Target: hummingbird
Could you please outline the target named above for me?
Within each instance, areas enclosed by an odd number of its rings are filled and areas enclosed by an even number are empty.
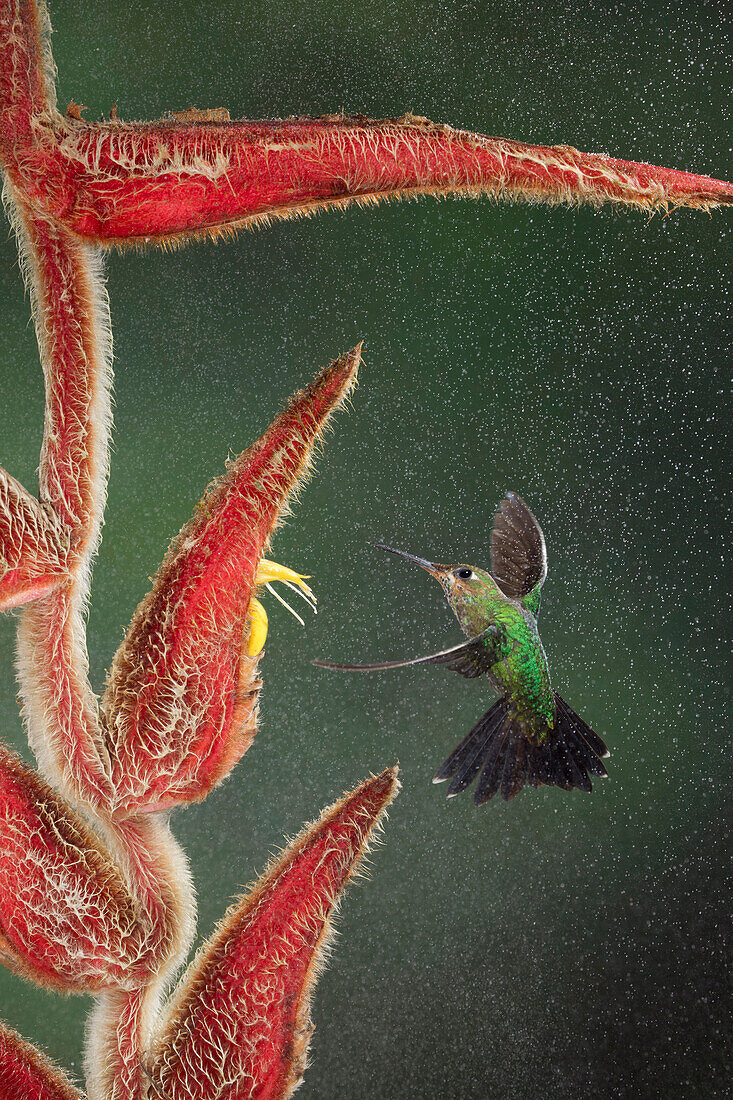
[[[537,626],[542,586],[548,573],[545,537],[531,510],[518,494],[508,491],[495,516],[490,541],[491,571],[464,564],[441,565],[380,543],[372,544],[420,566],[441,584],[448,603],[469,641],[427,656],[372,664],[339,664],[314,660],[316,666],[334,670],[369,672],[416,665],[442,665],[468,679],[484,676],[500,698],[480,719],[434,774],[434,784],[450,781],[446,794],[450,799],[465,790],[477,779],[474,797],[476,805],[484,804],[498,792],[508,802],[525,786],[555,785],[567,790],[575,788],[588,792],[593,788],[590,776],[606,777],[607,771],[601,759],[610,755],[604,742],[551,686],[548,664]]]

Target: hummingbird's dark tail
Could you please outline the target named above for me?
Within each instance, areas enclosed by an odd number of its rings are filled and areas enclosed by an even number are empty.
[[[601,758],[609,755],[605,743],[565,702],[558,694],[554,692],[555,704],[555,723],[540,744],[530,738],[508,695],[502,697],[479,721],[438,770],[434,778],[435,783],[451,780],[447,793],[449,798],[461,793],[479,776],[473,800],[478,805],[485,803],[499,791],[505,800],[510,800],[525,786],[556,785],[566,790],[577,788],[589,792],[592,788],[591,775],[605,777],[607,773]]]

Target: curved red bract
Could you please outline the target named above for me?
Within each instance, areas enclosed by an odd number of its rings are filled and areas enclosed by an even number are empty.
[[[154,810],[204,798],[242,756],[254,738],[260,681],[257,675],[258,659],[246,655],[248,609],[259,563],[288,500],[308,468],[313,449],[333,411],[343,403],[354,384],[360,357],[359,347],[337,359],[295,397],[254,445],[229,464],[226,474],[210,486],[195,513],[174,540],[148,594],[137,609],[129,631],[113,661],[102,705],[115,794],[115,815]]]
[[[83,1095],[66,1077],[62,1072],[34,1047],[0,1022],[0,1096],[7,1098],[22,1098],[26,1100],[84,1100]]]

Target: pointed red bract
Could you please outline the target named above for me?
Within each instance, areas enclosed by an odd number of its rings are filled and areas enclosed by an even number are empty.
[[[270,866],[251,892],[232,906],[214,936],[200,951],[175,996],[149,1072],[160,1093],[172,1100],[190,1100],[194,1095],[222,1100],[277,1100],[290,1096],[303,1075],[311,1032],[310,997],[336,905],[385,810],[399,790],[396,767],[367,780],[327,810],[316,823],[305,829]]]
[[[457,130],[414,116],[376,121],[361,116],[230,122],[225,111],[188,111],[154,123],[86,123],[76,109],[63,118],[49,106],[53,92],[38,60],[40,18],[30,0],[3,0],[5,33],[0,19],[0,37],[8,38],[12,11],[21,13],[14,27],[21,45],[0,50],[0,59],[15,78],[0,83],[0,122],[4,131],[0,152],[10,179],[37,211],[97,243],[173,242],[204,234],[214,235],[260,219],[312,212],[324,206],[422,194],[478,194],[534,200],[598,203],[612,201],[652,211],[684,206],[704,209],[733,202],[733,184],[708,177],[556,146],[534,145]]]
[[[246,751],[254,735],[259,687],[257,658],[246,656],[248,610],[260,559],[291,493],[306,472],[312,451],[331,413],[344,401],[355,381],[361,348],[355,348],[325,369],[310,386],[295,396],[262,437],[230,465],[227,473],[210,487],[193,517],[175,539],[149,593],[135,613],[128,635],[115,656],[102,705],[118,815],[203,799]]]
[[[86,992],[112,987],[136,985],[143,980],[151,959],[145,953],[145,931],[139,919],[140,914],[123,881],[93,832],[64,804],[60,797],[7,749],[0,744],[0,960],[36,982],[65,991]]]
[[[401,119],[369,120],[358,116],[254,122],[182,122],[174,119],[148,124],[89,123],[71,118],[59,119],[47,135],[43,156],[33,160],[32,190],[39,207],[77,233],[103,243],[168,241],[235,228],[262,218],[312,212],[324,206],[424,194],[465,194],[570,203],[611,201],[650,210],[666,210],[682,206],[706,208],[733,202],[733,185],[708,177],[579,151],[571,147],[535,145],[458,130],[409,115]]]
[[[84,1100],[83,1095],[49,1059],[14,1031],[0,1023],[0,1099],[5,1100]]]

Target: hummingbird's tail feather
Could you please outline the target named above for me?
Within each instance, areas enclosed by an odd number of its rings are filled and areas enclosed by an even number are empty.
[[[557,719],[567,731],[566,735],[572,739],[574,734],[579,749],[586,747],[590,750],[591,756],[596,758],[596,765],[601,769],[592,773],[604,778],[607,774],[606,770],[598,758],[604,758],[609,756],[609,750],[603,741],[568,705],[557,693],[553,692],[555,700]]]
[[[505,699],[500,699],[479,721],[451,754],[434,776],[433,782],[438,783],[451,779],[446,797],[451,798],[465,790],[473,781],[478,773],[486,757],[486,753],[493,738],[504,720],[506,713]]]
[[[447,793],[449,798],[461,793],[478,777],[474,798],[476,805],[483,804],[499,792],[506,801],[515,797],[524,786],[556,785],[566,790],[575,788],[588,792],[592,789],[591,775],[602,777],[608,775],[600,757],[609,755],[603,740],[555,693],[555,718],[553,726],[539,743],[531,737],[508,696],[502,697],[480,720],[436,772],[433,783],[451,780]]]

